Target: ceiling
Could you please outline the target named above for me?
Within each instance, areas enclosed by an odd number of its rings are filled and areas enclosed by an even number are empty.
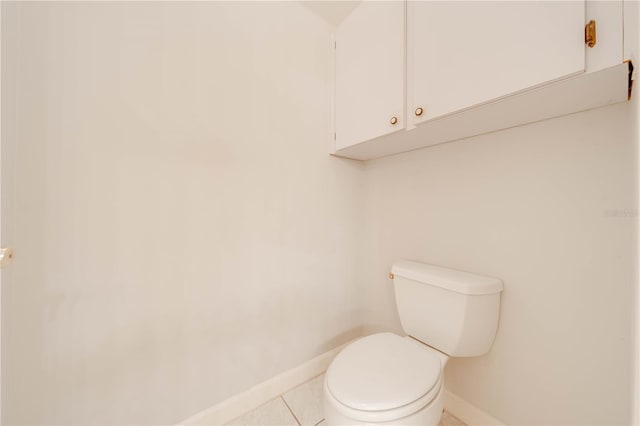
[[[340,1],[338,0],[299,0],[301,4],[308,8],[321,17],[326,21],[333,26],[337,26],[353,9],[361,1],[347,0]]]

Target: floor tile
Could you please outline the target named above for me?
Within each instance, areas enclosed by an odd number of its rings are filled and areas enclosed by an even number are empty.
[[[446,411],[444,411],[438,426],[465,426],[467,425],[460,420]]]
[[[285,401],[295,416],[302,426],[314,426],[324,419],[322,403],[324,374],[323,374],[291,390],[283,395]]]
[[[278,426],[297,426],[297,422],[282,399],[279,397],[233,420],[226,425],[250,426],[253,425]]]

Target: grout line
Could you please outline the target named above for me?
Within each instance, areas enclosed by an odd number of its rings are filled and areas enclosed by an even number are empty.
[[[224,425],[228,425],[231,424],[242,417],[257,410],[262,408],[278,399],[280,396],[271,399],[249,410],[224,423]]]
[[[326,370],[323,370],[322,372],[305,381],[290,388],[283,392],[281,396],[291,391],[292,390],[302,386],[319,377],[325,374],[326,374]]]
[[[302,426],[300,422],[293,411],[289,406],[285,399],[284,399],[282,395],[280,395],[280,399],[282,400],[289,411],[298,425],[298,426]]]
[[[324,418],[322,419],[315,424],[314,426],[317,426],[325,420]]]

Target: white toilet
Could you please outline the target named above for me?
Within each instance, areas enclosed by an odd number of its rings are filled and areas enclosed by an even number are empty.
[[[325,376],[324,389],[324,414],[328,425],[366,424],[437,425],[442,414],[443,404],[444,374],[443,370],[450,356],[459,357],[479,356],[489,351],[495,336],[498,323],[500,296],[503,286],[501,280],[410,261],[399,261],[393,265],[391,276],[394,280],[396,301],[402,326],[408,337],[401,337],[392,333],[379,333],[362,338],[344,348],[332,362]]]

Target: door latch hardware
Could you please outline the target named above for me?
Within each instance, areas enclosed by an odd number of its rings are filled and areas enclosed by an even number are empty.
[[[7,263],[11,261],[13,258],[13,250],[9,248],[0,248],[0,268],[2,268],[7,265]]]

